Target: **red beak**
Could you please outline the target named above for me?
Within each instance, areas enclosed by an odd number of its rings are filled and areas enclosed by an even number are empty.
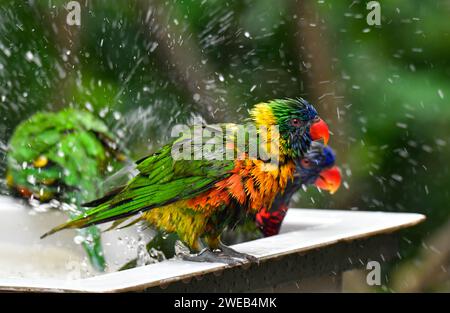
[[[326,190],[333,194],[339,189],[341,182],[341,176],[339,168],[336,166],[332,167],[332,168],[324,170],[320,173],[320,175],[315,182],[315,185],[319,188],[323,190]]]
[[[321,119],[319,119],[319,120],[311,125],[310,130],[310,135],[313,141],[323,139],[324,144],[327,145],[329,138],[329,129],[327,124]]]

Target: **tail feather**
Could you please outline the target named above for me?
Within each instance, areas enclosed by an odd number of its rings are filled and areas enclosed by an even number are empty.
[[[73,220],[67,222],[63,224],[57,226],[52,229],[44,234],[40,238],[42,239],[48,236],[65,229],[83,228],[104,223],[117,220],[118,219],[126,220],[131,216],[137,213],[136,211],[127,212],[122,214],[114,215],[107,217],[101,219],[93,220],[93,216],[88,216]],[[126,227],[130,226],[135,223],[134,222],[126,225]]]
[[[92,201],[80,206],[92,208],[86,210],[81,214],[70,221],[61,225],[57,226],[42,236],[42,238],[64,229],[71,228],[81,228],[126,218],[158,207],[162,207],[181,200],[194,197],[211,188],[216,182],[216,180],[199,176],[186,177],[158,184],[148,183],[148,178],[142,175],[134,178],[128,185],[116,189],[110,192],[102,198]]]
[[[86,218],[82,218],[84,219],[72,220],[57,226],[52,229],[41,236],[40,239],[42,239],[48,236],[64,229],[82,228],[85,227],[90,226],[85,223],[88,221]]]
[[[133,217],[127,217],[119,219],[114,221],[111,226],[104,230],[103,232],[106,232],[115,229],[121,229],[126,228],[135,224],[143,219],[142,216],[138,216],[137,218],[133,219],[131,218]],[[129,221],[129,222],[122,226],[119,225],[121,225],[127,221]],[[132,219],[131,221],[128,220]]]
[[[102,197],[86,203],[84,203],[80,206],[85,207],[96,207],[109,201],[112,199],[126,188],[126,186],[122,186],[108,192]]]
[[[122,226],[117,229],[123,229],[131,226],[143,220],[142,216],[141,216],[137,218],[128,223],[123,226]]]
[[[105,232],[115,229],[120,225],[129,219],[130,218],[123,218],[121,219],[115,220],[110,227],[109,227],[102,232]]]

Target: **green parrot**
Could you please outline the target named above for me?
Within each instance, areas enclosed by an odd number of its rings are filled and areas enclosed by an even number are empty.
[[[71,219],[83,212],[82,203],[101,194],[100,186],[105,176],[119,168],[126,159],[125,155],[118,147],[116,140],[105,124],[90,112],[71,109],[66,109],[56,113],[44,112],[37,113],[17,126],[9,142],[7,161],[7,184],[12,190],[14,195],[28,199],[35,199],[42,203],[56,200],[59,208],[66,209]],[[78,231],[83,240],[82,244],[93,267],[100,272],[105,270],[105,260],[102,250],[100,232],[96,225]]]

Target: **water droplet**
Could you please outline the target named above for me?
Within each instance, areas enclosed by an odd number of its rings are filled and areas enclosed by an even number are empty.
[[[83,243],[85,240],[83,236],[79,235],[78,235],[76,236],[75,236],[73,240],[75,244],[79,245]]]
[[[399,182],[402,182],[403,181],[403,177],[397,174],[393,174],[391,175],[392,179],[393,179]]]

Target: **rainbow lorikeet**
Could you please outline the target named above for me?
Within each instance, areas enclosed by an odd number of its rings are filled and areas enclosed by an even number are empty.
[[[297,166],[293,181],[289,181],[287,186],[283,193],[277,195],[269,210],[264,208],[253,215],[248,215],[241,220],[238,225],[226,231],[223,235],[224,242],[231,243],[237,243],[278,234],[284,218],[287,212],[289,203],[293,195],[299,191],[302,186],[306,186],[315,185],[322,190],[327,190],[332,194],[336,192],[340,186],[341,180],[340,170],[335,165],[335,155],[331,148],[326,146],[319,142],[312,142],[311,147],[305,155],[297,160]],[[151,255],[154,250],[160,251],[164,254],[165,258],[172,258],[175,254],[175,246],[176,242],[179,238],[174,234],[167,234],[163,232],[157,232],[149,243],[145,246]],[[126,269],[134,267],[138,264],[136,258],[123,266],[122,269]]]
[[[251,126],[257,129],[278,127],[278,131],[257,132],[259,136],[275,139],[276,147],[272,152],[263,144],[264,152],[268,153],[271,158],[249,157],[251,148],[247,141],[243,147],[235,143],[235,137],[243,135],[250,139],[250,127],[242,129],[235,124],[222,124],[212,127],[204,125],[203,130],[217,131],[227,129],[221,136],[213,136],[216,143],[222,144],[224,148],[219,155],[211,159],[208,154],[200,159],[175,159],[172,153],[173,148],[182,145],[194,148],[193,155],[199,150],[208,151],[205,143],[196,146],[196,137],[184,136],[163,147],[157,152],[137,162],[138,175],[131,180],[125,187],[120,187],[104,196],[85,205],[91,208],[76,218],[49,231],[43,237],[66,228],[80,228],[111,221],[122,221],[131,216],[138,215],[135,221],[144,220],[154,227],[169,233],[177,233],[178,237],[193,251],[202,251],[197,255],[185,255],[186,260],[236,263],[234,257],[254,260],[255,258],[235,251],[221,243],[220,236],[224,228],[231,224],[245,212],[254,213],[264,207],[269,207],[278,193],[283,192],[289,181],[293,180],[296,168],[295,159],[303,156],[309,148],[312,140],[323,139],[327,142],[329,134],[327,126],[319,117],[313,106],[302,98],[275,100],[255,105],[250,112]],[[268,160],[274,158],[275,153],[279,161],[275,164]],[[230,134],[229,129],[235,129],[234,133]],[[231,150],[233,158],[228,159]]]
[[[15,195],[29,199],[35,199],[42,203],[57,200],[56,206],[62,209],[67,209],[68,214],[72,217],[78,216],[82,211],[81,203],[98,195],[100,185],[108,170],[113,171],[124,161],[125,157],[119,150],[113,136],[104,123],[89,112],[70,109],[66,109],[56,113],[45,112],[37,113],[17,126],[10,140],[7,161],[7,183]],[[105,260],[102,251],[100,233],[98,227],[92,226],[78,232],[83,240],[82,244],[93,267],[98,270],[103,271],[105,267]]]
[[[335,166],[335,154],[331,148],[319,142],[312,142],[311,146],[307,153],[303,157],[296,160],[297,167],[294,176],[294,180],[290,181],[284,191],[277,195],[270,208],[264,207],[255,214],[246,216],[232,229],[223,234],[224,241],[228,243],[237,243],[275,235],[279,233],[283,221],[287,213],[289,204],[294,194],[298,192],[300,188],[309,186],[314,184],[318,189],[329,191],[332,195],[339,189],[341,181],[341,175],[337,166]]]
[[[288,184],[284,192],[276,197],[272,205],[269,209],[263,208],[256,214],[255,219],[256,223],[265,237],[278,234],[283,220],[287,212],[289,203],[292,197],[302,186],[306,186],[314,184],[320,189],[329,191],[332,195],[339,189],[341,181],[341,175],[337,166],[334,166],[335,160],[335,155],[331,148],[323,145],[318,142],[313,142],[310,149],[303,159],[302,157],[297,164],[297,171],[294,175],[294,180]]]

